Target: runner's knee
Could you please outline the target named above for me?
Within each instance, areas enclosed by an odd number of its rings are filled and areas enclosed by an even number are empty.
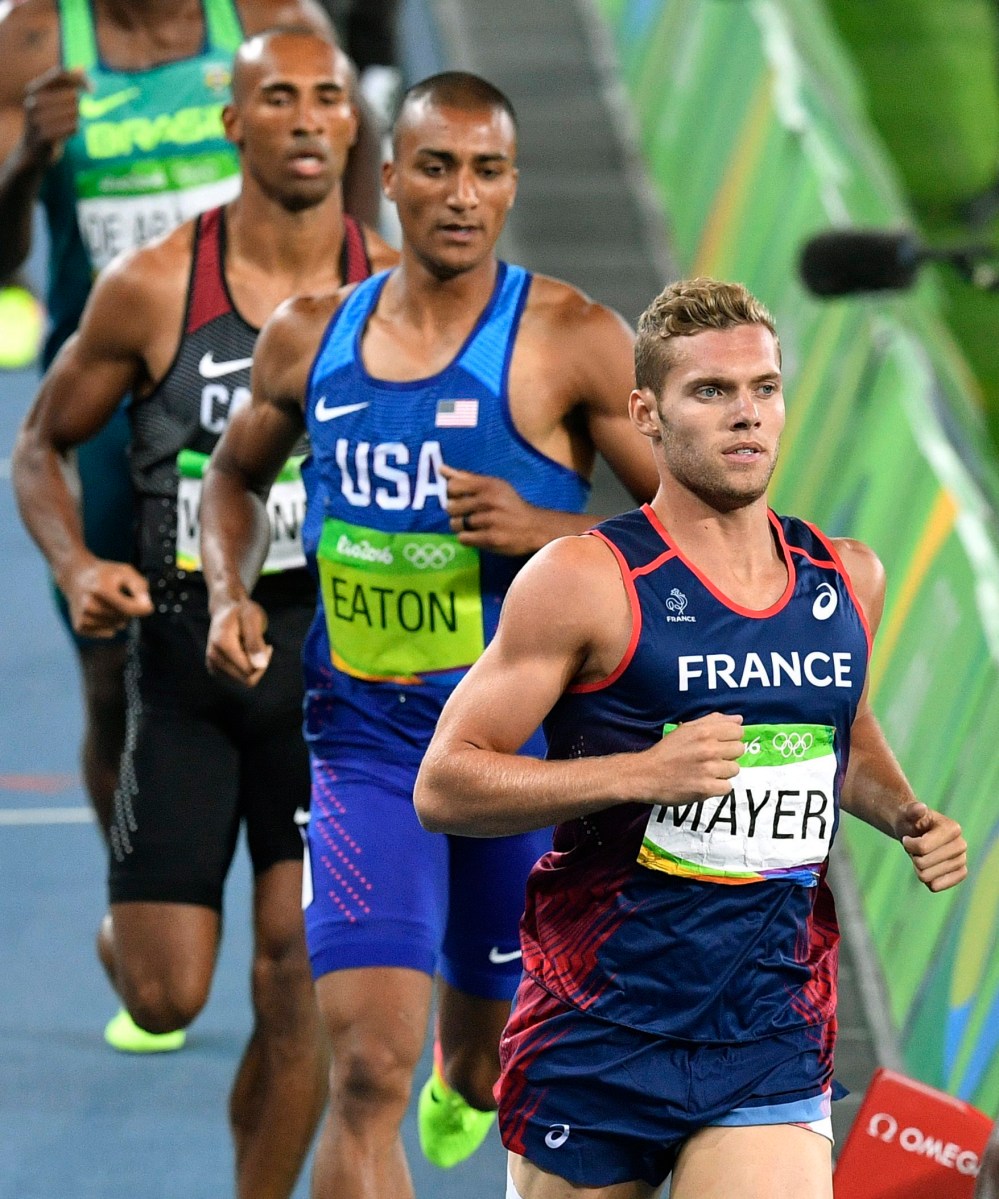
[[[252,1000],[259,1025],[274,1025],[276,1029],[293,1034],[299,1031],[305,1010],[312,1016],[315,1012],[315,1000],[308,958],[303,936],[299,935],[279,941],[270,940],[256,949],[252,969]]]
[[[389,1111],[396,1111],[400,1120],[409,1101],[413,1075],[418,1059],[375,1032],[368,1035],[345,1038],[334,1044],[330,1075],[331,1106],[338,1116],[350,1123],[361,1122]]]
[[[165,1033],[189,1026],[203,1008],[208,996],[207,982],[192,974],[167,978],[152,974],[136,975],[118,962],[117,976],[125,1004],[136,1024],[150,1033]]]

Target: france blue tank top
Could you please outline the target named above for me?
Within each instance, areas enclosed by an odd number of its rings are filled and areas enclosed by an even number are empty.
[[[772,534],[789,571],[786,590],[767,611],[750,611],[731,602],[679,552],[649,506],[601,524],[593,534],[604,539],[617,558],[633,612],[632,638],[624,659],[609,678],[565,693],[545,722],[550,758],[564,758],[643,750],[684,722],[718,711],[744,717],[740,772],[728,794],[681,806],[625,805],[564,824],[530,878],[524,928],[524,968],[557,998],[607,1019],[680,1041],[726,1043],[755,1039],[833,1018],[838,929],[825,879],[826,861],[838,824],[838,801],[849,753],[850,731],[867,675],[870,635],[835,548],[820,532],[801,520],[770,515]]]
[[[421,756],[445,698],[494,634],[504,594],[523,560],[464,547],[449,529],[442,464],[503,478],[531,504],[575,512],[585,508],[590,485],[574,471],[540,453],[518,433],[511,416],[508,393],[509,365],[532,278],[524,269],[500,262],[492,295],[456,358],[436,375],[407,383],[372,378],[363,364],[361,344],[365,328],[389,275],[386,271],[360,284],[333,316],[310,374],[305,411],[313,456],[303,469],[308,499],[303,544],[320,582],[320,604],[304,651],[307,687],[306,733],[313,747],[348,744],[365,752],[391,745],[398,755],[400,723],[411,733],[406,743],[415,761]]]

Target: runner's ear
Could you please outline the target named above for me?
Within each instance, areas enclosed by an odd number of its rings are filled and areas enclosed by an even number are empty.
[[[222,111],[222,121],[225,138],[232,144],[237,146],[241,145],[242,135],[238,108],[235,104],[231,103],[225,105]]]

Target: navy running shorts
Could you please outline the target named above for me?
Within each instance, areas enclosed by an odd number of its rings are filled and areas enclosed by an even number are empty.
[[[312,793],[303,899],[307,937],[314,978],[342,969],[365,967],[402,967],[442,976],[446,982],[467,993],[487,999],[511,999],[521,978],[519,923],[524,907],[526,879],[532,866],[551,846],[551,829],[506,838],[474,839],[427,832],[419,823],[412,800],[417,767],[370,760],[331,760],[312,756]]]
[[[563,1004],[525,975],[500,1046],[502,1073],[496,1089],[503,1145],[540,1168],[580,1186],[597,1187],[642,1180],[657,1188],[667,1177],[684,1142],[703,1127],[723,1125],[800,1124],[832,1139],[830,1120],[832,1028],[828,1025],[808,1026],[754,1042],[731,1045],[679,1043],[606,1021]]]

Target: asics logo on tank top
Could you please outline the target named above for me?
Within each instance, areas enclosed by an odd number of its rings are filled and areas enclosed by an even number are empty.
[[[376,507],[385,511],[422,510],[434,499],[441,509],[446,508],[446,481],[439,471],[444,462],[440,442],[435,440],[423,441],[414,461],[412,447],[402,442],[373,443],[361,440],[352,445],[349,438],[338,438],[335,447],[335,460],[340,472],[341,493],[348,503],[357,508]]]
[[[817,589],[817,594],[812,606],[812,616],[819,621],[828,620],[835,612],[838,605],[838,597],[836,591],[830,583],[820,583]]]

